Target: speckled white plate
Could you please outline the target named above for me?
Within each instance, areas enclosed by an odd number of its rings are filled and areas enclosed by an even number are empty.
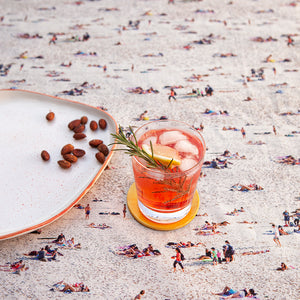
[[[117,131],[117,125],[113,117],[106,112],[85,104],[36,93],[18,90],[0,90],[0,137],[1,141],[0,158],[0,240],[10,238],[35,230],[52,222],[67,212],[91,187],[104,170],[112,156],[113,150],[109,153],[104,164],[100,164],[95,157],[96,149],[90,147],[88,142],[92,139],[101,139],[107,145],[115,141],[111,135]],[[62,147],[68,143],[86,151],[86,155],[78,160],[70,169],[62,169],[56,162],[62,158],[60,152]],[[73,133],[67,126],[69,122],[75,119],[79,119],[85,115],[89,120],[84,133],[88,136],[84,139],[76,142],[73,138]],[[107,128],[103,130],[91,131],[89,125],[91,120],[97,121],[102,118],[107,121]],[[41,150],[47,150],[51,158],[46,162],[41,159]],[[55,114],[54,120],[50,122],[46,120],[45,115],[52,110]],[[110,151],[116,146],[109,146]]]

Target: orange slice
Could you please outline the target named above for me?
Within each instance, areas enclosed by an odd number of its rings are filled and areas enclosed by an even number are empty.
[[[181,162],[178,151],[168,146],[163,145],[159,144],[152,144],[153,152],[153,158],[161,163],[166,166],[170,165],[171,168],[176,166],[180,166]],[[152,156],[151,147],[151,146],[147,144],[142,144],[142,149],[150,156]]]

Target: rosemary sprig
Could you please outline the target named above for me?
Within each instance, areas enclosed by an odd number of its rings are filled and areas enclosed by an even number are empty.
[[[136,137],[133,131],[132,127],[128,126],[133,136],[133,139],[127,139],[120,125],[119,124],[119,128],[118,133],[114,134],[110,134],[115,138],[115,142],[109,145],[113,145],[113,144],[126,146],[126,148],[118,149],[114,149],[114,151],[125,151],[125,153],[130,155],[131,156],[135,156],[143,159],[147,162],[148,166],[149,167],[154,168],[158,168],[164,170],[168,170],[168,169],[172,163],[173,159],[170,162],[168,166],[166,166],[154,159],[153,154],[153,147],[151,141],[150,143],[151,151],[151,155],[148,154],[148,153],[138,146],[138,142]]]

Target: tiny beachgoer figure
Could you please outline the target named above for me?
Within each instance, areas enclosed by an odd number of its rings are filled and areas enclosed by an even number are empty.
[[[255,291],[253,289],[249,289],[249,291],[246,289],[244,289],[240,291],[235,290],[227,286],[226,286],[221,293],[212,293],[213,295],[217,295],[222,296],[226,299],[237,298],[243,298],[247,297],[251,298],[256,295]]]
[[[90,36],[87,32],[83,35],[83,39],[81,40],[85,41],[88,41],[90,37]]]
[[[123,218],[127,217],[126,216],[127,209],[126,208],[126,204],[124,204],[123,211]]]
[[[209,85],[208,84],[205,88],[206,96],[212,96],[213,94],[213,88]]]
[[[219,265],[220,264],[222,263],[221,253],[218,249],[217,252],[217,256]]]
[[[285,226],[289,226],[290,217],[288,212],[287,211],[286,209],[283,213],[284,218]]]
[[[65,241],[66,243],[66,241],[65,237],[63,233],[61,233],[53,242],[57,244],[63,244]]]
[[[41,248],[40,251],[38,251],[37,259],[41,261],[47,261],[46,256],[45,258],[46,254],[46,250],[43,248]]]
[[[85,219],[89,219],[90,211],[91,210],[89,204],[87,204],[87,206],[85,208]]]
[[[226,240],[225,243],[225,255],[226,263],[228,263],[234,260],[233,259],[234,252],[233,248],[230,244],[228,240]]]
[[[175,258],[175,260],[173,264],[174,272],[176,272],[176,266],[178,263],[184,273],[184,268],[182,262],[183,258],[183,254],[181,253],[180,248],[177,247],[175,250],[176,250],[176,256],[172,256],[172,258]]]
[[[142,297],[145,293],[144,289],[143,291],[142,289],[139,294],[136,296],[135,296],[134,300],[138,300],[142,299]]]
[[[48,261],[56,260],[57,255],[58,251],[57,253],[57,248],[55,249],[50,253],[51,255],[48,259]]]
[[[294,46],[294,40],[290,37],[292,36],[288,36],[287,46],[291,46],[289,45]]]
[[[266,62],[272,62],[272,54],[271,54],[266,58]]]
[[[217,252],[214,247],[210,248],[212,249],[212,253],[211,251],[213,261],[213,265],[217,265],[218,261]]]
[[[242,126],[241,131],[243,138],[247,137],[246,136],[246,133],[244,128]]]
[[[168,99],[170,103],[171,102],[171,98],[172,98],[176,101],[175,95],[176,96],[177,95],[173,88],[171,88],[170,95]]]
[[[284,271],[288,269],[288,268],[285,263],[282,262],[280,267],[275,270],[281,271]]]
[[[146,110],[139,116],[139,120],[145,120],[149,119],[147,116],[148,111]]]
[[[274,238],[273,239],[277,246],[281,247],[281,244],[279,240],[279,231],[277,227],[276,228],[275,224],[272,224],[273,231],[274,235]]]
[[[66,246],[71,248],[75,246],[75,244],[74,237],[70,238],[72,239],[66,241]]]
[[[103,67],[103,71],[106,72],[107,70],[107,66],[105,64]]]
[[[285,229],[281,228],[283,227],[279,225],[278,227],[279,235],[288,235],[289,233],[283,230]]]
[[[50,41],[49,42],[49,46],[51,43],[56,44],[56,40],[57,40],[56,34],[53,34],[53,35]]]
[[[277,134],[276,127],[273,125],[273,131],[276,136]]]
[[[56,285],[60,285],[63,287],[61,288],[56,288],[61,292],[89,292],[90,290],[87,286],[82,283],[69,284],[64,282],[65,281],[61,281],[55,284]]]

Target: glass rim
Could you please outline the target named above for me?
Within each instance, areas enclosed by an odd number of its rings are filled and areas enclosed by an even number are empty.
[[[171,175],[175,177],[178,176],[183,173],[187,173],[192,171],[199,166],[199,164],[203,163],[204,158],[206,150],[206,144],[204,139],[201,133],[199,132],[194,128],[190,125],[185,122],[171,119],[165,119],[163,120],[157,120],[148,122],[135,130],[134,134],[136,134],[138,131],[151,124],[156,123],[173,122],[178,123],[185,126],[189,129],[194,132],[196,137],[198,137],[200,141],[203,146],[204,154],[203,152],[203,157],[192,167],[184,171],[176,172],[177,173],[169,172],[171,173],[165,172],[166,175]],[[161,173],[164,171],[158,170],[155,168],[148,167],[142,163],[134,156],[132,156],[132,159],[138,164],[149,171],[156,173]]]

